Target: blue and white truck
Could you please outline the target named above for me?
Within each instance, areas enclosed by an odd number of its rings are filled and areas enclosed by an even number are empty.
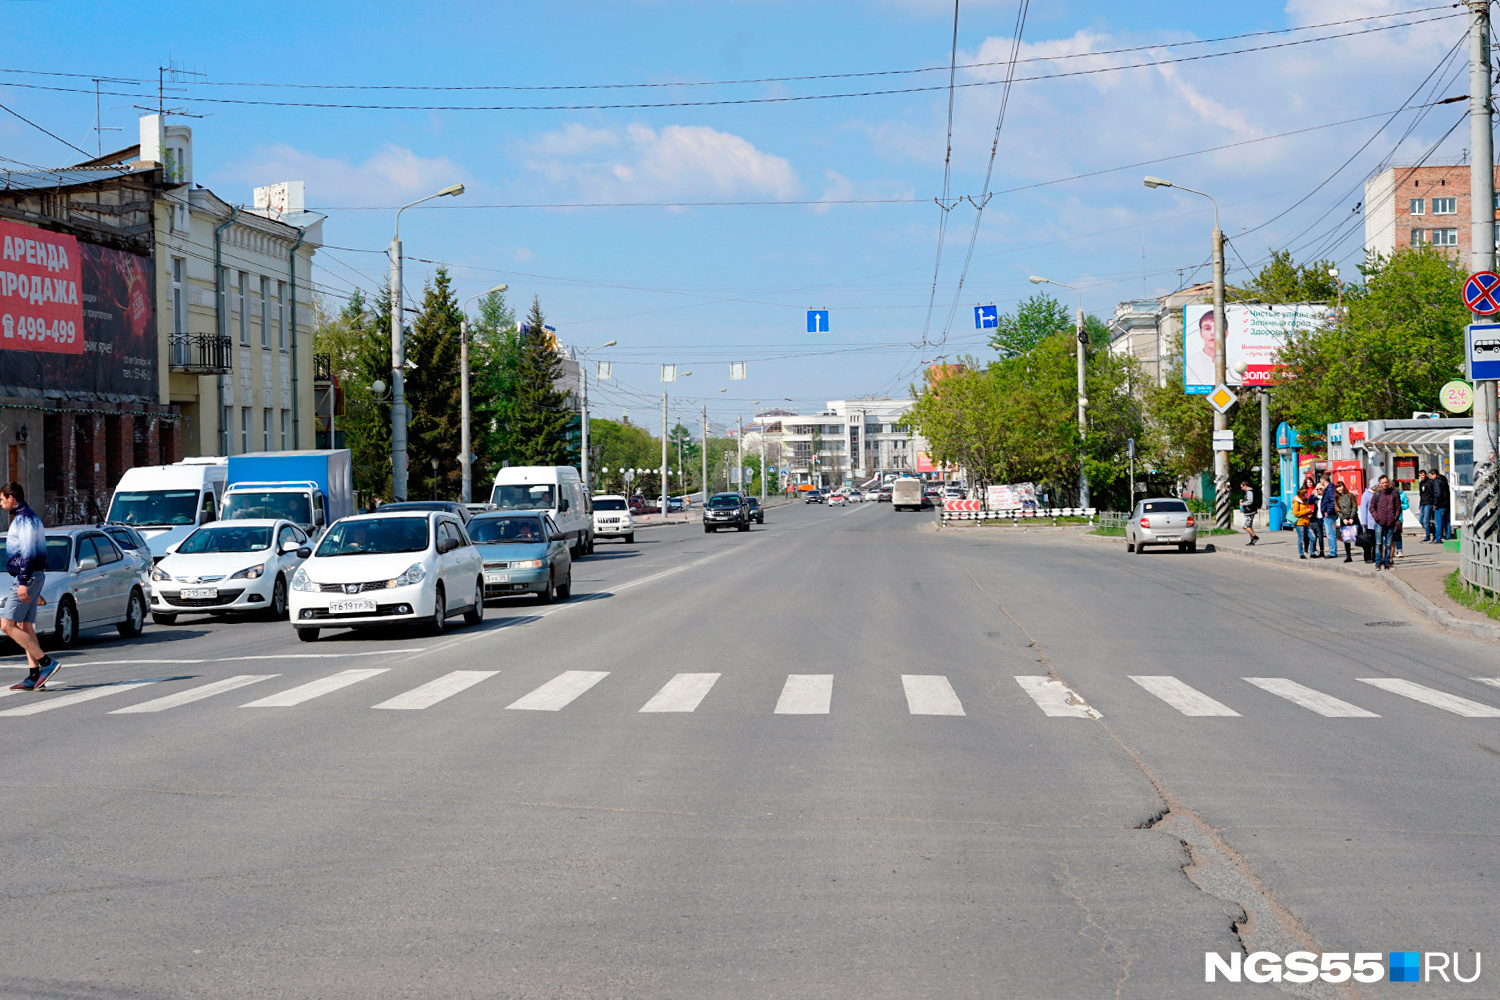
[[[220,519],[283,518],[299,525],[315,540],[336,520],[354,513],[355,503],[352,482],[352,455],[348,449],[277,451],[245,453],[228,457],[228,482],[221,501]]]

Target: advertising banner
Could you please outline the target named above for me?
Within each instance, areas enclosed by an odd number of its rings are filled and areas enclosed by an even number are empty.
[[[0,220],[0,394],[133,403],[158,403],[158,359],[151,261],[146,257],[79,242],[71,237]]]
[[[994,485],[988,486],[986,499],[988,510],[998,510],[1030,509],[1036,506],[1036,492],[1034,483],[1027,482],[1014,484]]]
[[[1330,309],[1322,305],[1294,304],[1273,306],[1251,305],[1226,305],[1226,385],[1270,385],[1279,366],[1277,354],[1290,333],[1313,329],[1324,321]],[[1215,385],[1214,372],[1215,333],[1212,304],[1193,304],[1184,307],[1184,388],[1188,394],[1207,394]],[[1247,367],[1242,377],[1236,368],[1242,362]]]

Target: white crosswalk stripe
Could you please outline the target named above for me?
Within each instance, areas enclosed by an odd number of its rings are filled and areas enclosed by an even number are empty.
[[[268,675],[239,675],[115,710],[108,714],[132,714],[157,712],[198,701],[279,676],[277,673]]]
[[[1500,709],[1406,680],[1395,678],[1357,678],[1362,682],[1393,694],[1399,695],[1464,717],[1475,718],[1500,718]]]
[[[1199,717],[1217,716],[1222,717],[1241,717],[1239,713],[1172,676],[1150,675],[1130,675],[1131,680],[1186,716]]]
[[[1327,718],[1381,718],[1378,714],[1314,689],[1305,686],[1286,678],[1262,677],[1246,677],[1242,680]]]
[[[507,706],[510,710],[559,711],[608,676],[608,672],[578,671],[567,671]]]
[[[496,671],[457,670],[373,706],[376,709],[405,710],[418,710],[425,709],[500,673]]]
[[[1014,678],[1047,716],[1099,719],[1103,716],[1074,691],[1061,682],[1044,676],[1019,675]]]
[[[21,706],[0,711],[0,716],[25,716],[68,706],[127,691],[153,683],[153,681],[133,681],[123,683],[103,685],[74,692],[48,697],[44,694],[36,695],[37,700]]]
[[[390,668],[366,668],[345,670],[304,684],[241,706],[243,708],[271,708],[292,707],[386,672]]]
[[[788,675],[773,714],[796,714],[801,715],[830,714],[833,679],[833,675],[815,675],[794,674]]]
[[[1500,677],[1475,677],[1471,680],[1491,686],[1500,687]]]
[[[911,715],[965,716],[965,712],[957,695],[946,676],[936,675],[902,675],[901,679]]]
[[[669,680],[639,711],[643,713],[657,713],[694,712],[720,677],[720,673],[679,673]]]

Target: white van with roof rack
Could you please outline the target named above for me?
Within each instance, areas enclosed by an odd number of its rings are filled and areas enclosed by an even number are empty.
[[[569,467],[514,466],[500,469],[495,476],[490,502],[495,511],[537,510],[547,512],[567,539],[571,556],[575,560],[593,552],[595,533],[592,502],[576,469]]]

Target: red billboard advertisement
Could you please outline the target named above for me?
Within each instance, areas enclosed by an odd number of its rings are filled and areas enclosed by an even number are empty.
[[[81,262],[77,241],[74,237],[0,219],[0,349],[79,355],[84,350]]]

